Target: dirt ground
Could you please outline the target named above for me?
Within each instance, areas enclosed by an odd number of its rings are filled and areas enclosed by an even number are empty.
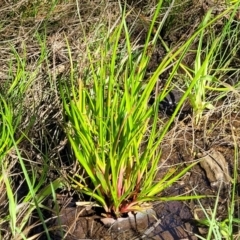
[[[40,54],[39,48],[36,39],[36,29],[43,33],[47,28],[48,63],[43,62],[36,81],[37,87],[33,87],[29,95],[26,105],[29,110],[28,114],[31,114],[33,102],[38,104],[38,122],[33,126],[32,135],[32,142],[42,150],[46,147],[42,141],[43,137],[51,142],[49,155],[55,165],[49,167],[48,179],[51,180],[73,168],[73,164],[69,158],[70,152],[61,128],[62,117],[60,111],[59,97],[49,89],[49,82],[45,81],[49,76],[54,84],[69,74],[68,51],[65,42],[66,35],[73,54],[73,61],[78,62],[79,68],[84,67],[84,59],[79,63],[79,59],[84,55],[85,48],[81,33],[78,13],[82,18],[82,24],[88,31],[89,35],[94,33],[94,26],[93,22],[105,20],[104,13],[110,22],[118,16],[118,1],[81,1],[80,12],[76,11],[76,1],[65,4],[59,4],[47,20],[44,4],[38,8],[42,10],[35,16],[26,11],[28,4],[15,4],[15,11],[4,2],[1,11],[5,18],[0,34],[0,40],[3,47],[0,51],[2,55],[0,74],[0,82],[8,82],[8,61],[4,60],[12,57],[10,43],[22,54],[27,54],[29,70],[35,67],[31,65]],[[210,196],[200,200],[205,209],[213,209],[215,202],[215,198],[221,186],[217,217],[223,220],[227,215],[227,209],[230,199],[231,177],[233,173],[234,155],[234,146],[240,143],[240,113],[236,96],[227,96],[216,102],[215,110],[210,110],[205,113],[199,125],[195,126],[192,120],[192,109],[187,101],[168,132],[162,145],[162,157],[159,163],[159,170],[156,180],[162,176],[169,167],[178,167],[182,168],[191,162],[201,160],[198,164],[176,183],[160,195],[165,197],[183,194],[187,192],[192,195],[196,194]],[[52,239],[105,239],[157,239],[197,239],[194,234],[206,234],[207,228],[198,227],[196,219],[205,217],[197,200],[179,202],[175,201],[163,202],[154,202],[153,207],[156,214],[154,219],[150,221],[145,219],[144,228],[132,227],[123,231],[105,227],[100,220],[98,209],[85,209],[76,205],[82,196],[70,191],[65,190],[57,193],[58,205],[61,213],[57,216],[49,212],[44,213],[49,217],[48,225],[51,230]],[[176,46],[188,38],[197,27],[205,13],[213,3],[186,1],[180,6],[185,12],[179,16],[174,10],[165,27],[161,30],[161,35],[168,46]],[[144,40],[149,23],[148,21],[153,11],[150,5],[154,6],[154,1],[128,1],[128,8],[133,10],[128,20],[129,24],[133,23],[131,37],[141,44]],[[154,71],[165,54],[165,49],[158,43],[150,61],[148,72],[150,74]],[[166,102],[160,105],[159,116],[165,121],[169,119],[175,107]],[[33,161],[38,161],[38,151],[26,147],[26,151],[32,156]],[[185,63],[192,66],[194,57],[190,54],[186,56]],[[47,206],[54,209],[57,205],[48,198]],[[40,233],[43,229],[39,227],[33,229],[32,234]],[[175,101],[179,99],[182,93],[173,92]],[[161,77],[162,82],[169,75],[167,70]],[[216,15],[220,9],[219,4],[215,11]],[[38,239],[46,239],[44,234]],[[221,23],[218,24],[217,29],[221,29]],[[25,53],[24,49],[23,42],[27,47]],[[13,16],[9,19],[9,13]],[[233,81],[239,81],[236,77]],[[18,71],[13,67],[13,71]],[[24,191],[19,195],[24,195]]]

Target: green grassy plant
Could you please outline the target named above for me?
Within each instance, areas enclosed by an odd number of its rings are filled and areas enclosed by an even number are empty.
[[[214,81],[213,76],[209,75],[209,62],[212,57],[214,53],[214,51],[217,47],[219,42],[218,39],[215,39],[211,46],[207,46],[207,48],[204,52],[202,47],[204,34],[205,29],[203,28],[201,32],[199,40],[198,47],[196,51],[196,56],[193,73],[193,76],[191,80],[186,82],[191,82],[194,77],[198,78],[192,92],[189,94],[191,104],[193,108],[193,111],[195,115],[195,121],[197,124],[200,120],[205,109],[212,109],[213,105],[209,102],[206,101],[205,90],[206,86],[209,86],[212,81]],[[203,22],[203,23],[209,21],[209,20],[211,16],[211,12],[208,12],[208,13]],[[205,54],[206,55],[203,61],[202,59],[203,54]]]
[[[9,222],[10,227],[12,236],[14,239],[18,239],[18,237],[26,236],[24,232],[24,228],[30,216],[29,214],[32,212],[32,207],[29,208],[31,201],[27,201],[19,202],[16,198],[14,187],[14,179],[11,175],[11,171],[13,166],[17,164],[17,160],[12,164],[8,155],[14,155],[17,150],[17,145],[21,139],[15,140],[15,136],[16,130],[19,126],[21,122],[21,115],[16,111],[14,115],[13,104],[10,100],[12,95],[8,94],[7,102],[1,95],[0,103],[1,115],[1,137],[0,141],[1,153],[0,159],[1,167],[1,172],[0,179],[1,185],[6,191],[6,196],[8,200],[8,205],[9,211],[7,215],[0,219],[2,225],[5,222]],[[28,172],[27,172],[23,161],[21,156],[19,152],[18,153],[18,159],[22,165],[25,176],[28,181],[29,179]],[[23,212],[26,214],[22,217]],[[31,209],[30,213],[27,209]],[[29,227],[28,231],[31,229]]]
[[[195,56],[193,67],[185,66],[184,59],[185,54],[180,55],[183,61],[179,61],[180,58],[176,58],[178,50],[172,57],[172,61],[177,70],[179,67],[184,74],[181,77],[180,83],[184,79],[187,90],[175,83],[175,85],[183,91],[187,91],[190,103],[193,110],[194,122],[198,124],[206,110],[214,109],[213,101],[218,100],[232,92],[236,93],[236,90],[239,86],[239,82],[233,86],[229,84],[225,83],[226,75],[231,71],[236,73],[237,70],[230,66],[235,57],[239,47],[238,35],[239,31],[239,24],[234,20],[239,7],[239,2],[228,6],[225,11],[215,17],[212,16],[211,9],[209,10],[203,20],[199,25],[198,29],[189,39],[184,45],[188,44],[191,38],[196,38],[194,40],[197,44],[197,49],[194,50]],[[227,20],[222,23],[222,30],[220,34],[215,33],[214,26],[223,19]],[[170,54],[171,50],[160,36],[158,36],[163,45],[168,53]],[[173,78],[176,74],[174,70],[169,78]],[[193,87],[191,88],[193,81],[194,83]]]
[[[2,87],[0,94],[0,131],[1,135],[0,140],[0,184],[3,194],[2,200],[7,202],[5,207],[9,210],[0,213],[0,222],[1,226],[6,226],[7,232],[4,236],[4,239],[27,239],[29,232],[38,224],[43,224],[47,239],[51,239],[41,210],[46,208],[43,204],[44,200],[49,196],[61,185],[61,180],[57,179],[50,184],[46,185],[46,177],[49,167],[47,159],[41,167],[41,175],[39,178],[37,169],[29,165],[29,161],[24,154],[24,150],[21,144],[23,140],[29,140],[30,144],[35,147],[28,137],[29,132],[36,120],[35,116],[28,115],[29,118],[27,122],[25,118],[27,116],[25,108],[28,95],[29,89],[33,84],[41,64],[47,54],[43,51],[36,63],[36,67],[33,72],[26,71],[27,59],[25,47],[21,57],[15,48],[12,48],[13,56],[9,64],[9,79]],[[21,172],[26,183],[25,190],[26,194],[20,198],[18,192],[21,187],[16,183],[16,172]],[[40,221],[31,225],[31,218],[36,211],[38,213]],[[27,105],[31,112],[36,111],[34,104],[29,101]],[[42,50],[45,49],[43,44],[41,46]],[[37,235],[31,239],[37,238]],[[46,158],[42,152],[42,156]]]
[[[199,37],[193,69],[188,71],[186,80],[187,86],[196,78],[198,79],[194,87],[189,95],[190,102],[193,108],[195,124],[199,123],[205,110],[209,110],[214,108],[213,101],[215,99],[219,99],[231,92],[236,92],[237,85],[233,86],[225,83],[226,75],[229,71],[233,71],[230,66],[231,62],[235,55],[236,49],[239,49],[239,43],[236,39],[239,30],[238,26],[231,31],[231,27],[234,22],[234,17],[239,6],[239,3],[238,3],[228,8],[228,9],[220,15],[228,16],[228,19],[222,27],[223,29],[219,35],[209,28],[202,28]],[[209,11],[202,23],[204,25],[211,20],[211,11]],[[232,48],[227,48],[230,52],[225,51],[227,41],[235,42],[231,44]],[[207,94],[211,98],[207,98]],[[214,98],[211,96],[218,96]],[[229,35],[231,32],[232,36]]]
[[[187,196],[167,197],[161,196],[161,192],[180,178],[196,163],[169,168],[161,179],[157,179],[158,164],[161,159],[161,144],[166,134],[187,98],[189,98],[194,111],[196,123],[200,122],[204,111],[214,106],[214,102],[208,96],[217,95],[216,101],[231,92],[238,96],[239,83],[233,86],[225,81],[225,75],[237,70],[230,65],[239,53],[239,21],[234,20],[240,4],[233,0],[229,8],[214,19],[208,13],[197,30],[183,45],[173,49],[166,49],[167,53],[151,77],[146,77],[146,71],[152,50],[159,39],[161,30],[166,21],[169,12],[173,9],[174,1],[166,2],[170,6],[162,20],[158,23],[163,1],[159,1],[150,25],[145,45],[141,48],[131,43],[129,30],[125,20],[128,14],[124,9],[122,17],[113,27],[106,30],[101,22],[97,24],[97,34],[92,37],[94,44],[85,41],[89,65],[78,76],[79,70],[71,58],[71,48],[68,44],[70,63],[70,82],[61,79],[61,93],[65,116],[65,130],[80,168],[79,172],[69,173],[68,179],[74,189],[88,195],[91,204],[103,207],[107,216],[118,217],[130,211],[140,211],[152,206],[145,203],[156,200],[184,200],[201,196]],[[3,44],[12,44],[12,54],[6,53],[9,46],[4,47],[2,59],[4,74],[7,60],[9,58],[9,70],[5,81],[0,84],[0,187],[2,191],[1,200],[0,219],[1,230],[0,239],[34,239],[39,237],[41,233],[29,237],[30,232],[38,224],[43,226],[47,239],[52,239],[42,210],[54,211],[43,205],[49,195],[56,202],[56,189],[62,186],[62,179],[58,178],[50,184],[46,183],[51,155],[46,152],[51,148],[46,123],[41,121],[36,129],[43,134],[42,145],[36,146],[28,131],[36,123],[39,112],[49,118],[42,104],[49,104],[51,93],[55,90],[57,99],[59,78],[52,74],[52,63],[55,70],[55,59],[47,45],[52,43],[51,38],[57,37],[56,44],[61,40],[61,34],[65,27],[58,33],[56,29],[60,29],[61,21],[73,14],[73,3],[55,0],[48,3],[37,1],[33,3],[22,2],[3,9],[9,9],[0,28],[4,33],[9,31],[9,35]],[[239,224],[239,219],[233,217],[235,202],[235,185],[233,185],[231,203],[229,207],[229,216],[223,221],[216,220],[216,205],[210,216],[206,213],[206,218],[201,223],[210,227],[208,238],[232,238],[234,224]],[[163,100],[173,85],[179,68],[184,71],[186,79],[186,88],[173,114],[164,125],[159,117],[159,102]],[[159,78],[168,69],[172,69],[164,87],[157,93],[156,101],[151,107],[148,103],[151,94],[154,90]],[[43,164],[38,170],[21,144],[23,139],[40,155]],[[192,68],[185,66],[182,61],[192,45],[197,42],[197,47],[195,62]],[[16,186],[16,172],[20,174],[26,184],[26,193],[21,198],[17,197],[19,190]],[[41,49],[29,57],[32,53],[24,44],[32,43],[32,36],[36,38]],[[224,19],[224,26],[220,36],[211,29],[217,21]],[[18,49],[15,45],[24,34],[24,39]],[[37,212],[40,220],[32,222],[32,218]],[[32,32],[28,22],[37,23]],[[71,10],[63,11],[65,5],[71,6]],[[11,36],[16,29],[20,29],[19,34]],[[47,83],[45,74],[48,70],[49,81]],[[35,41],[32,49],[37,50]],[[80,18],[83,11],[77,11]],[[81,4],[76,1],[76,5],[80,8]],[[47,27],[55,29],[52,33]],[[55,210],[59,213],[57,202]],[[11,24],[20,21],[20,25]],[[70,19],[70,24],[77,22]],[[92,30],[94,26],[86,26]],[[100,35],[101,40],[95,40]],[[42,38],[41,33],[47,34]],[[210,36],[206,42],[206,35]],[[35,94],[36,89],[40,95]],[[52,142],[56,139],[50,137]],[[9,22],[11,26],[7,29]],[[35,83],[36,78],[39,82]]]
[[[192,197],[183,196],[166,198],[157,196],[161,192],[175,182],[189,170],[195,163],[191,164],[178,172],[176,168],[170,168],[162,179],[156,179],[157,167],[161,157],[160,145],[170,125],[187,96],[188,92],[184,95],[172,117],[163,128],[159,130],[158,111],[158,101],[152,106],[148,105],[151,94],[157,82],[159,76],[177,55],[184,53],[189,46],[193,38],[188,41],[177,53],[171,53],[165,57],[154,74],[148,80],[144,78],[147,65],[150,57],[147,50],[150,45],[154,45],[157,38],[150,44],[150,38],[154,23],[153,19],[142,55],[135,59],[125,19],[124,13],[122,20],[98,48],[93,53],[88,49],[88,57],[90,64],[87,74],[76,80],[73,62],[71,68],[71,84],[62,85],[60,89],[66,118],[65,130],[76,157],[84,172],[68,176],[72,183],[72,187],[86,194],[100,206],[104,208],[106,215],[118,217],[127,212],[141,210],[147,207],[144,203],[155,200],[187,199]],[[159,101],[166,96],[168,87],[171,81],[170,77],[165,87],[159,94]],[[161,1],[155,13],[155,20],[161,8]],[[151,130],[149,133],[150,122],[152,118]],[[69,55],[71,60],[71,51],[69,46]],[[93,58],[99,53],[100,58]],[[160,25],[156,34],[158,34],[161,27]],[[194,81],[189,90],[193,87]],[[176,66],[173,71],[176,72]],[[123,35],[125,36],[122,42]]]
[[[219,204],[219,198],[220,192],[222,185],[220,185],[218,193],[216,198],[215,205],[213,210],[207,210],[203,207],[201,203],[200,204],[202,210],[206,217],[205,219],[197,220],[200,225],[200,226],[204,226],[208,227],[208,232],[206,238],[202,236],[197,235],[198,238],[203,240],[206,239],[208,240],[213,239],[219,240],[223,239],[227,239],[228,240],[233,239],[234,235],[233,232],[233,228],[235,225],[238,226],[240,222],[240,219],[236,218],[233,217],[234,211],[234,205],[232,205],[233,201],[234,203],[234,198],[230,200],[232,201],[232,202],[230,207],[228,210],[229,214],[227,218],[223,220],[219,220],[216,215],[217,215],[217,208]]]
[[[234,156],[234,161],[233,182],[231,188],[229,191],[230,200],[228,206],[228,217],[223,220],[221,220],[217,219],[217,211],[219,203],[219,199],[222,186],[225,183],[221,182],[220,184],[217,196],[216,195],[215,205],[213,210],[207,211],[203,206],[200,201],[199,201],[202,211],[203,211],[206,218],[201,220],[197,219],[200,225],[205,226],[209,228],[206,238],[202,237],[203,236],[198,236],[199,239],[208,239],[206,240],[214,239],[219,240],[224,239],[228,240],[235,239],[234,227],[238,227],[239,229],[240,219],[238,215],[237,217],[235,211],[237,207],[238,207],[236,203],[236,187],[238,180],[238,166],[239,152],[238,145],[236,139],[236,137],[233,132],[233,138],[235,147]]]

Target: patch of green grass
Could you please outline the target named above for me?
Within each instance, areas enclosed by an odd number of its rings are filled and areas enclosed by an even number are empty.
[[[229,190],[230,198],[228,205],[228,214],[226,218],[222,220],[220,220],[217,218],[219,202],[220,193],[222,189],[223,183],[222,181],[219,187],[218,193],[216,197],[214,209],[207,211],[200,201],[199,202],[202,210],[206,218],[205,219],[197,220],[200,225],[208,227],[208,232],[205,238],[199,235],[198,238],[203,240],[207,239],[208,240],[213,239],[219,240],[224,239],[229,240],[234,239],[238,239],[236,229],[239,229],[240,220],[240,216],[236,216],[236,208],[238,207],[236,203],[236,187],[238,179],[238,167],[239,151],[238,146],[236,141],[236,137],[233,132],[233,140],[235,144],[234,165],[233,178],[234,176],[232,185]]]
[[[198,80],[189,96],[191,104],[193,107],[194,114],[196,124],[198,124],[202,117],[203,113],[207,110],[214,108],[213,103],[215,99],[211,96],[217,96],[218,100],[227,94],[233,93],[237,93],[237,83],[232,85],[227,83],[226,75],[231,71],[231,64],[234,58],[236,49],[239,49],[239,44],[237,40],[236,41],[239,29],[239,23],[234,28],[235,22],[234,17],[238,8],[239,4],[236,4],[221,14],[230,18],[223,24],[221,33],[218,34],[209,28],[203,30],[201,33],[196,51],[196,54],[194,67],[188,75],[191,78],[186,80],[187,85],[196,77]],[[229,53],[225,49],[228,41],[232,41],[232,47]],[[211,18],[211,12],[209,12],[204,21]],[[234,69],[235,73],[238,69]],[[210,98],[207,99],[207,94]]]
[[[161,18],[164,10],[161,0],[156,7],[144,47],[130,41],[130,32],[125,19],[130,12],[122,11],[122,16],[109,29],[104,21],[91,24],[101,9],[96,9],[91,17],[85,16],[86,23],[74,20],[67,27],[59,20],[62,16],[79,15],[79,20],[88,5],[88,0],[82,5],[76,3],[74,11],[69,1],[56,1],[44,2],[17,3],[6,15],[6,19],[0,30],[6,34],[9,22],[12,28],[3,43],[11,47],[11,52],[2,63],[8,62],[7,80],[0,86],[0,186],[3,192],[1,200],[6,202],[0,214],[0,222],[3,227],[0,237],[7,239],[28,239],[30,231],[38,224],[43,225],[46,236],[50,240],[50,229],[47,225],[43,210],[53,211],[44,205],[49,195],[56,201],[56,189],[62,187],[61,177],[47,183],[51,167],[61,174],[60,164],[51,161],[52,154],[59,160],[59,151],[54,152],[52,147],[59,136],[55,129],[48,130],[56,123],[52,116],[56,114],[61,117],[62,111],[54,109],[53,102],[61,95],[65,116],[64,129],[74,152],[80,171],[69,174],[68,179],[73,189],[86,194],[99,206],[103,207],[107,215],[118,217],[129,211],[137,211],[152,206],[145,203],[156,200],[184,200],[201,196],[164,197],[160,194],[188,171],[195,163],[183,169],[175,167],[169,168],[161,179],[156,179],[158,164],[161,159],[161,144],[180,111],[183,104],[189,99],[194,112],[194,122],[199,124],[210,107],[213,112],[217,102],[230,95],[239,98],[239,84],[237,80],[239,57],[239,23],[236,19],[239,3],[231,3],[228,9],[214,18],[208,13],[196,30],[182,44],[172,48],[166,47],[167,52],[151,76],[146,77],[146,71],[151,55],[150,49],[154,49],[160,38],[159,34],[164,24],[174,24],[168,16],[169,12],[165,12],[165,17]],[[239,220],[232,217],[235,205],[234,184],[228,218],[222,221],[215,220],[216,207],[203,223],[210,227],[209,236],[232,238],[234,224],[239,224]],[[52,76],[53,69],[58,62],[58,54],[52,67],[51,37],[56,38],[56,43],[62,42],[66,39],[57,39],[65,34],[69,53],[70,79],[61,78]],[[177,85],[184,93],[173,114],[165,123],[159,117],[159,104],[166,96],[171,88]],[[166,69],[171,69],[166,82],[156,94],[156,101],[151,107],[148,103],[151,95]],[[16,184],[16,174],[23,178],[27,190],[21,198],[17,197],[19,188]],[[182,61],[193,48],[195,52],[194,64],[187,66]],[[37,38],[33,45],[33,58],[29,58],[29,39]],[[83,30],[80,34],[71,29],[71,24],[83,26]],[[180,85],[174,80],[179,78],[179,68],[183,73],[184,84]],[[79,63],[83,69],[78,69],[75,55],[84,56],[87,64],[80,58]],[[28,26],[29,21],[36,24],[36,31],[33,35]],[[32,224],[31,220],[37,211],[40,220]],[[50,30],[52,22],[57,23],[53,35]],[[72,12],[65,15],[65,3]],[[222,21],[220,34],[218,27],[218,21]],[[84,31],[92,38],[88,41]],[[25,33],[21,35],[21,31],[28,31],[32,34]],[[84,44],[86,53],[81,53]],[[58,91],[57,85],[61,85],[61,92]],[[31,237],[36,239],[41,233]],[[31,155],[26,148],[32,149]],[[167,1],[170,7],[173,2]],[[100,7],[105,7],[102,1]],[[232,78],[236,83],[230,83]],[[21,47],[17,46],[20,40]]]
[[[239,3],[227,7],[227,9],[215,17],[214,18],[210,9],[194,33],[188,39],[194,38],[194,44],[197,43],[197,47],[193,47],[196,50],[190,50],[192,47],[189,43],[189,49],[181,55],[181,61],[179,61],[179,57],[176,52],[172,62],[175,66],[178,62],[181,71],[185,72],[179,76],[173,70],[171,77],[173,78],[180,79],[181,84],[174,82],[173,84],[183,92],[187,91],[189,95],[189,99],[193,112],[195,124],[198,124],[202,118],[203,114],[207,112],[207,110],[212,110],[216,101],[233,92],[237,97],[238,93],[239,83],[237,82],[232,85],[227,83],[227,76],[231,71],[235,74],[237,74],[237,67],[231,66],[233,62],[239,47],[238,35],[239,31],[239,23],[235,21],[236,12],[239,10]],[[184,58],[189,53],[194,53],[193,67],[189,66],[184,63]],[[221,30],[218,34],[214,28],[218,23],[221,20]],[[159,37],[162,43],[168,52],[169,54],[172,50],[166,45],[160,35]],[[194,82],[194,85],[190,92],[188,89]]]
[[[50,239],[49,233],[42,211],[47,208],[42,204],[55,190],[61,186],[61,179],[59,178],[47,185],[46,180],[49,169],[49,161],[46,154],[39,149],[37,149],[44,161],[41,167],[41,174],[39,177],[39,169],[28,163],[33,160],[28,157],[27,152],[24,145],[30,145],[33,149],[38,147],[32,142],[30,135],[32,128],[36,123],[36,117],[35,113],[39,105],[34,102],[36,96],[31,97],[31,91],[36,81],[36,77],[40,71],[41,65],[46,60],[46,46],[38,35],[38,38],[42,51],[35,63],[35,68],[29,71],[26,53],[27,47],[23,45],[21,54],[12,46],[12,57],[9,61],[9,66],[8,79],[2,87],[0,94],[0,131],[1,135],[0,142],[0,185],[3,192],[3,196],[1,200],[6,204],[4,207],[5,211],[0,213],[0,220],[1,226],[5,226],[6,232],[2,231],[1,236],[5,239],[27,239],[30,231],[39,224],[43,225],[47,238]],[[31,223],[31,217],[37,213],[40,221]],[[22,184],[18,184],[17,176],[21,177],[24,179]],[[20,195],[22,191],[25,195]]]
[[[110,34],[93,53],[88,49],[90,68],[87,74],[82,78],[76,80],[74,65],[71,66],[71,85],[62,85],[61,92],[66,119],[65,130],[76,157],[80,165],[84,170],[83,174],[69,175],[73,188],[86,194],[105,210],[107,215],[119,217],[124,213],[132,211],[143,210],[146,202],[157,200],[184,200],[196,197],[194,196],[170,197],[165,198],[158,196],[161,192],[182,177],[195,163],[178,172],[176,168],[169,169],[163,178],[156,181],[157,167],[161,157],[160,145],[165,135],[178,112],[196,82],[196,77],[189,87],[179,103],[173,115],[162,129],[158,129],[158,101],[150,107],[148,103],[159,76],[179,54],[179,61],[195,37],[193,37],[176,52],[170,52],[162,61],[159,66],[150,78],[145,81],[145,74],[149,59],[147,51],[149,44],[155,45],[161,27],[161,23],[151,43],[150,38],[155,21],[161,6],[161,1],[157,7],[142,54],[137,60],[133,58],[133,52],[128,29],[125,20],[126,13],[123,12],[122,18]],[[159,102],[166,96],[168,87],[178,67],[177,63],[163,90],[158,95]],[[99,54],[99,59],[94,61],[92,55]],[[152,118],[151,131],[148,131],[149,123]],[[143,143],[147,138],[147,144],[143,147]],[[69,47],[69,54],[71,59],[71,51]],[[126,43],[120,45],[120,41]]]

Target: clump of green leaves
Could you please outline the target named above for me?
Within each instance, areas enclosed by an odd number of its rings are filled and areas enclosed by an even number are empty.
[[[149,59],[147,50],[150,45],[150,38],[154,22],[154,18],[142,54],[136,59],[134,55],[124,14],[122,20],[114,30],[94,52],[100,55],[97,60],[93,60],[93,54],[88,48],[88,57],[90,64],[87,75],[77,80],[75,80],[73,62],[71,70],[71,85],[62,84],[61,93],[66,119],[65,130],[77,160],[84,170],[83,174],[68,175],[73,187],[91,197],[99,206],[103,207],[107,215],[118,217],[127,212],[145,209],[144,203],[158,199],[167,200],[156,196],[175,182],[191,168],[193,164],[178,173],[176,168],[170,168],[162,179],[156,179],[157,167],[161,157],[160,145],[162,140],[187,94],[183,98],[172,118],[162,129],[158,129],[158,102],[149,107],[149,99],[160,74],[164,71],[168,65],[175,56],[171,53],[161,62],[157,70],[149,79],[145,81],[145,73]],[[159,94],[158,100],[163,99],[167,93],[167,86]],[[160,10],[161,4],[159,2],[155,15],[155,20]],[[188,199],[182,196],[167,199]],[[177,54],[184,50],[180,49]]]
[[[226,76],[231,71],[235,71],[237,74],[237,69],[235,69],[231,66],[235,55],[239,48],[239,44],[237,38],[239,31],[239,24],[236,24],[234,19],[238,8],[239,8],[239,3],[231,6],[214,18],[212,16],[210,11],[207,13],[200,26],[200,31],[193,69],[190,71],[186,71],[186,82],[188,87],[192,81],[195,81],[195,85],[189,95],[190,102],[192,106],[193,110],[195,123],[198,124],[203,116],[204,111],[214,109],[213,100],[215,99],[206,96],[217,96],[218,99],[231,92],[236,92],[236,87],[226,83]],[[222,30],[218,35],[215,29],[210,27],[204,27],[209,22],[216,22],[223,18],[228,18],[228,20],[221,24]],[[231,27],[234,23],[236,27]],[[231,42],[231,44],[227,44],[227,42]]]

